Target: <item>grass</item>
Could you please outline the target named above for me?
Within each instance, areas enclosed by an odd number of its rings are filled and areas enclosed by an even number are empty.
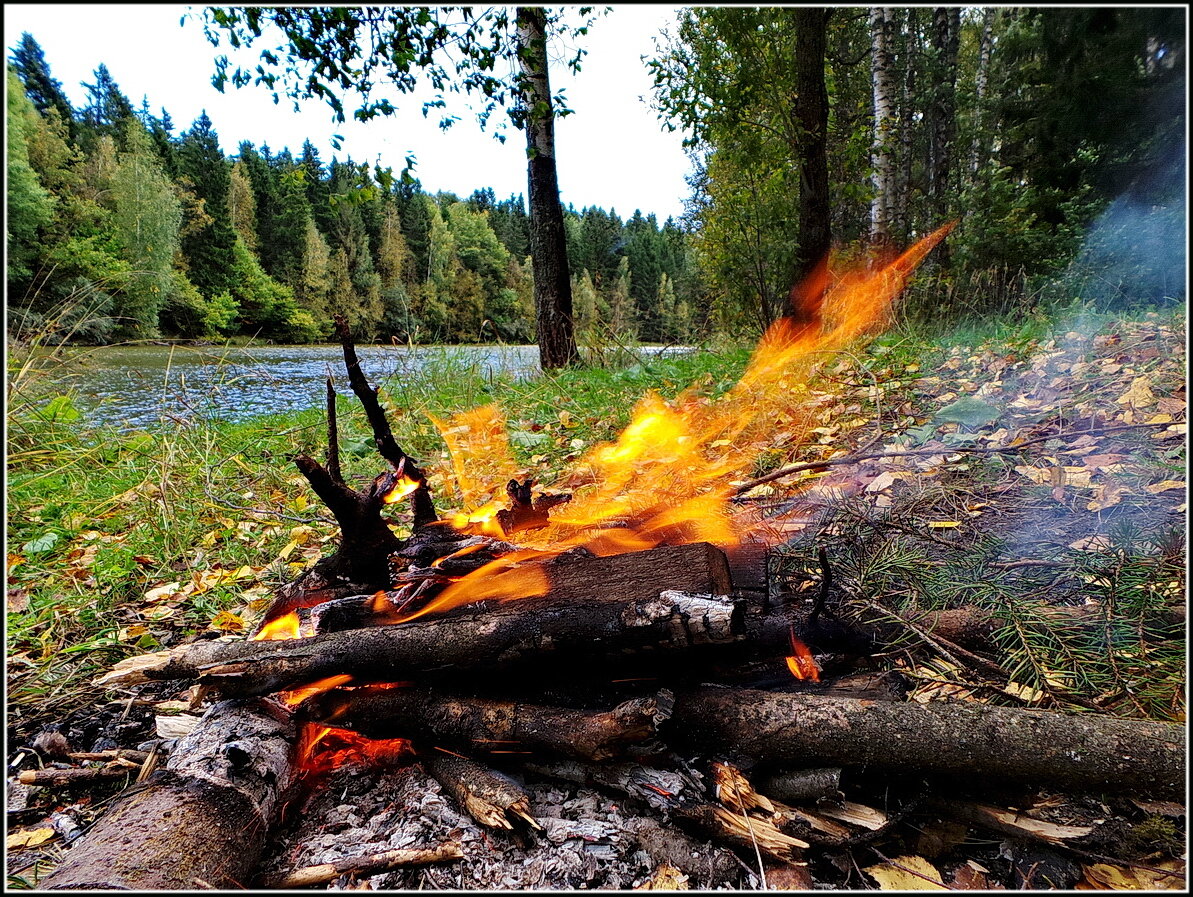
[[[203,421],[129,432],[89,428],[72,407],[69,373],[49,357],[38,367],[10,358],[8,438],[8,619],[10,725],[24,730],[93,699],[88,680],[124,656],[168,646],[202,631],[244,629],[275,587],[330,549],[335,524],[289,461],[296,451],[324,457],[325,425],[321,409],[238,422]],[[1038,570],[993,573],[991,565],[1023,551],[1004,521],[1057,510],[1049,505],[1049,489],[1015,481],[1015,457],[991,456],[926,472],[887,509],[838,501],[806,538],[829,540],[846,595],[864,596],[894,609],[976,602],[997,610],[1006,622],[999,636],[1008,668],[1028,686],[1049,687],[1049,672],[1073,672],[1065,693],[1129,715],[1177,716],[1183,679],[1183,640],[1152,644],[1142,625],[1183,591],[1183,549],[1157,526],[1116,537],[1102,553],[1060,551],[1069,599],[1100,599],[1109,615],[1099,634],[1062,634],[1015,615],[1025,591],[1050,589]],[[713,396],[735,384],[749,356],[748,347],[638,360],[625,367],[591,366],[520,380],[442,355],[415,377],[400,372],[380,385],[396,438],[414,456],[433,466],[446,452],[430,418],[496,402],[505,414],[517,462],[548,486],[582,448],[613,438],[628,423],[634,403],[649,389],[671,399],[688,388]],[[1069,324],[1030,317],[1013,324],[995,323],[942,335],[904,326],[821,366],[815,388],[842,395],[842,420],[859,425],[843,431],[855,444],[933,422],[926,397],[988,379],[992,359],[1022,378]],[[345,475],[365,481],[381,469],[362,413],[352,396],[341,396],[338,408]],[[826,445],[776,446],[761,455],[758,474],[802,457],[825,457],[837,436]],[[1178,477],[1184,456],[1150,453],[1140,482]],[[1092,400],[1105,385],[1090,372],[1070,374],[1076,402]],[[966,520],[960,540],[923,528],[925,519]],[[984,502],[1008,513],[968,521],[965,508]],[[1129,327],[1129,322],[1086,319],[1083,325],[1101,333]],[[1144,359],[1139,371],[1157,370],[1156,391],[1176,389],[1160,377],[1157,359]],[[804,540],[788,554],[796,568],[813,556]],[[1150,321],[1181,327],[1184,320],[1170,314]],[[958,367],[940,382],[930,381],[956,359]],[[438,506],[450,510],[453,497],[440,491]]]

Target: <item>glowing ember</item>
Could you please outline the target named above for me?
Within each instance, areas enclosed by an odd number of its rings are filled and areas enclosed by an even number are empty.
[[[797,638],[792,629],[790,636],[792,655],[785,658],[788,668],[796,679],[820,682],[819,676],[820,670],[809,648]]]
[[[410,759],[414,753],[410,741],[401,738],[380,740],[367,738],[353,731],[309,722],[304,722],[300,731],[297,758],[297,765],[305,776],[323,776],[348,763],[367,764],[380,767],[397,765]]]

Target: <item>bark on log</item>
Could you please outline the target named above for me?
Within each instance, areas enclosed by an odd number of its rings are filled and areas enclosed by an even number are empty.
[[[480,670],[490,674],[530,663],[550,663],[557,669],[607,661],[619,655],[669,656],[705,646],[731,643],[742,636],[740,604],[730,599],[668,591],[648,600],[617,601],[597,600],[561,605],[552,600],[529,599],[487,610],[420,619],[406,624],[323,634],[304,639],[269,641],[205,641],[122,661],[96,682],[101,685],[126,685],[152,680],[193,679],[225,695],[258,695],[291,689],[336,675],[347,674],[366,682],[397,681],[451,672]]]
[[[1185,794],[1185,734],[1180,725],[999,707],[973,703],[920,704],[866,701],[737,689],[706,688],[678,694],[672,717],[663,729],[671,743],[703,751],[724,751],[777,766],[828,764],[965,777],[976,782],[991,777],[1091,791],[1125,790],[1165,797]]]
[[[664,690],[659,696],[631,699],[606,712],[579,711],[561,707],[449,695],[423,688],[364,688],[330,690],[307,700],[300,706],[299,713],[325,724],[351,729],[372,738],[403,737],[459,749],[469,753],[541,750],[576,759],[601,761],[626,754],[628,747],[656,738],[659,725],[670,715],[672,695]]]
[[[245,887],[251,878],[282,796],[292,781],[291,753],[297,735],[288,710],[273,701],[236,700],[215,704],[192,733],[179,741],[164,769],[157,770],[144,783],[128,788],[40,885],[48,890],[101,889],[156,891]]]

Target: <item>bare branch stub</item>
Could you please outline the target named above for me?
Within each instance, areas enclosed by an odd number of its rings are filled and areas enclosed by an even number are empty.
[[[411,504],[414,516],[413,525],[416,529],[438,520],[425,476],[412,458],[403,451],[394,438],[385,414],[377,398],[377,389],[370,385],[361,368],[348,323],[342,315],[335,315],[336,332],[342,344],[349,381],[352,389],[364,408],[374,435],[374,441],[378,451],[394,468],[420,485],[411,493]]]

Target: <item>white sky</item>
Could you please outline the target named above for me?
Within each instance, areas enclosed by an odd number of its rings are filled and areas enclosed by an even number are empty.
[[[210,86],[216,53],[232,53],[224,41],[218,51],[204,38],[201,23],[193,18],[180,25],[189,8],[181,5],[62,4],[4,4],[4,45],[9,52],[27,30],[42,47],[50,70],[76,109],[85,105],[84,81],[93,82],[94,69],[103,62],[136,109],[146,95],[153,114],[169,111],[177,134],[188,128],[205,108],[227,154],[234,155],[243,139],[278,151],[287,145],[296,156],[309,138],[327,163],[334,156],[401,169],[409,152],[418,157],[414,173],[429,193],[447,189],[463,197],[478,188],[492,187],[498,199],[526,193],[525,139],[509,127],[505,144],[478,129],[461,96],[448,94],[449,110],[460,119],[446,134],[439,130],[435,110],[424,120],[419,97],[392,94],[400,113],[366,123],[351,121],[349,100],[345,102],[347,121],[337,126],[326,103],[309,101],[298,114],[285,96],[276,106],[265,87],[227,88],[223,95]],[[556,130],[561,199],[579,209],[591,205],[616,211],[624,220],[637,209],[663,220],[681,215],[689,165],[681,146],[682,134],[664,132],[650,107],[651,79],[639,57],[654,52],[652,39],[681,6],[621,5],[595,23],[581,45],[588,50],[580,75],[572,77],[561,64],[552,69],[552,89],[564,88],[574,114],[557,121]],[[331,148],[331,134],[343,135],[342,150]],[[256,62],[259,50],[253,48],[244,61]]]

